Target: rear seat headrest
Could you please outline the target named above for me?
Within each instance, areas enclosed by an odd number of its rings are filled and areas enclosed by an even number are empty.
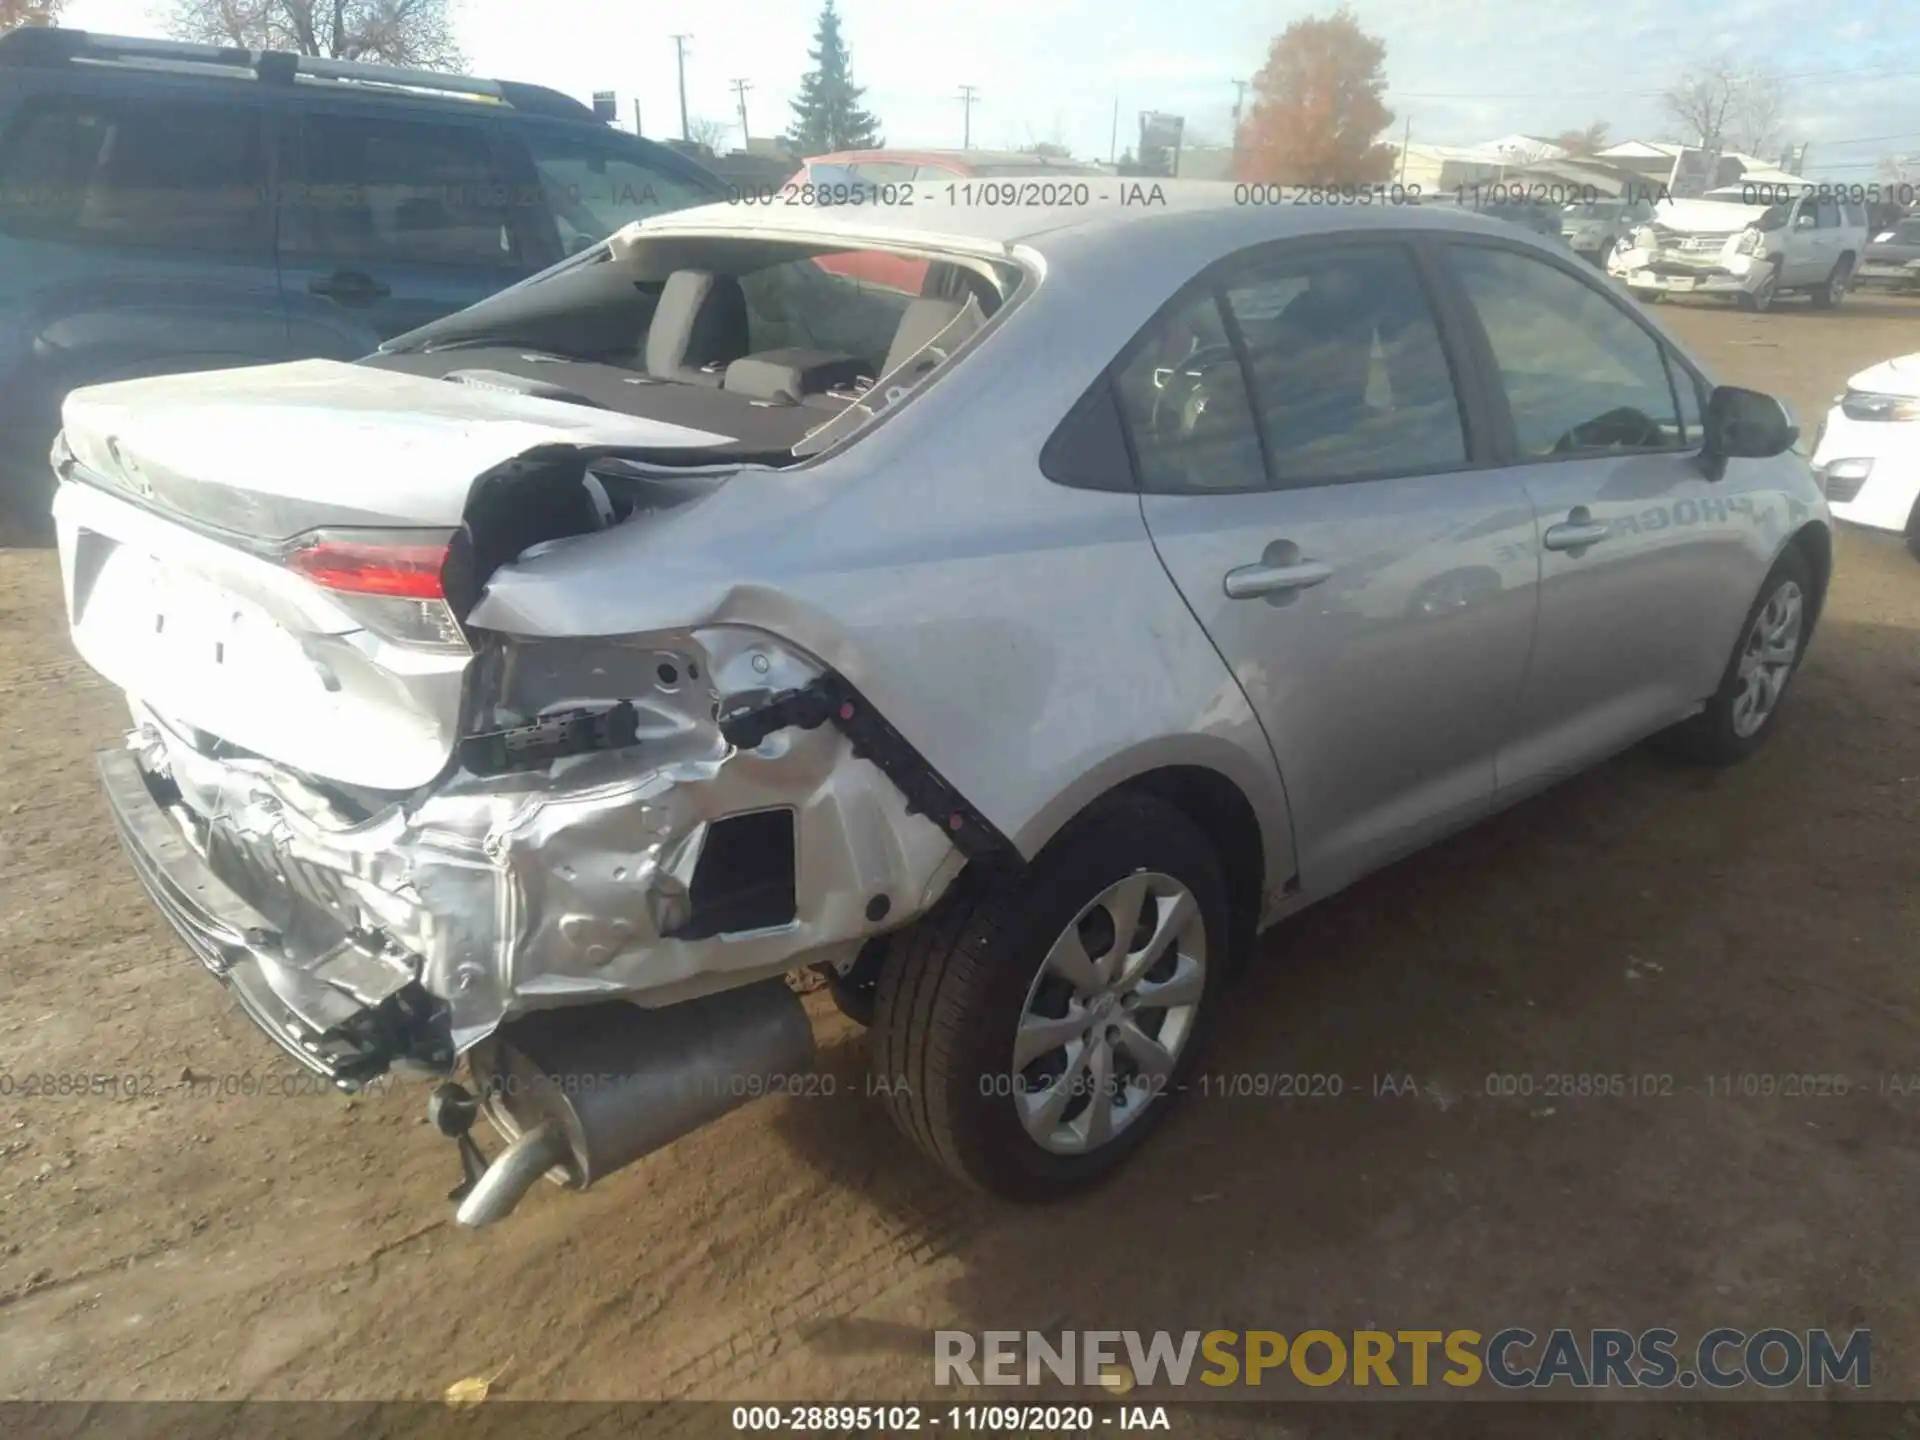
[[[737,278],[705,271],[679,270],[668,276],[647,332],[644,355],[645,370],[651,377],[668,380],[689,379],[706,366],[722,366],[746,354],[749,348],[746,298]]]

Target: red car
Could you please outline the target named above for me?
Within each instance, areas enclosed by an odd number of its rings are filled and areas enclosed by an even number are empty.
[[[813,183],[831,192],[851,183],[877,188],[870,203],[892,203],[890,196],[899,195],[901,204],[916,195],[945,197],[947,186],[973,179],[1036,179],[1098,176],[1107,173],[1093,164],[1056,160],[1030,153],[981,150],[932,150],[874,149],[837,152],[808,158],[785,188],[791,190]],[[817,259],[823,270],[918,297],[926,275],[927,262],[874,252],[848,252]]]

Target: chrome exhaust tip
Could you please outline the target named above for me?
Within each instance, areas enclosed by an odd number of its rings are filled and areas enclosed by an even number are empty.
[[[545,1119],[510,1143],[489,1165],[460,1202],[455,1217],[458,1224],[467,1228],[481,1228],[506,1217],[545,1173],[568,1160],[571,1151],[559,1122]]]

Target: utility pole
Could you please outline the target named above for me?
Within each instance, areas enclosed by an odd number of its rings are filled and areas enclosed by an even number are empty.
[[[694,37],[690,34],[677,34],[672,37],[676,45],[679,101],[683,141],[691,141],[686,97],[685,74],[685,42]]]
[[[1241,148],[1241,135],[1244,98],[1250,82],[1243,80],[1235,80],[1231,82],[1236,87],[1236,98],[1233,110],[1233,132],[1231,149],[1236,162]]]
[[[1113,106],[1112,125],[1110,136],[1110,164],[1117,166],[1117,140],[1120,105],[1120,98],[1116,95]]]
[[[1398,182],[1404,190],[1408,150],[1410,144],[1411,118],[1410,113],[1407,118],[1403,133],[1403,143],[1401,149]]]
[[[970,149],[970,128],[971,110],[976,99],[976,87],[969,85],[961,85],[960,96],[963,106],[963,149]]]
[[[736,93],[739,117],[742,130],[742,150],[750,149],[750,135],[746,103],[746,91],[752,87],[751,82],[744,79],[735,79],[730,82]]]
[[[633,101],[634,123],[634,132],[637,137],[643,135],[640,99],[636,96]]]

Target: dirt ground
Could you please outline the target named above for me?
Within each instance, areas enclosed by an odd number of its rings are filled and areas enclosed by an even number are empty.
[[[118,736],[124,712],[68,650],[50,553],[0,552],[0,1396],[21,1397],[434,1397],[456,1379],[506,1368],[495,1393],[508,1398],[927,1398],[931,1329],[1571,1327],[1873,1326],[1877,1393],[1920,1398],[1920,1235],[1912,1205],[1920,1186],[1920,726],[1920,568],[1895,541],[1843,533],[1829,613],[1770,747],[1742,769],[1703,775],[1636,752],[1364,883],[1272,933],[1215,1039],[1208,1075],[1338,1074],[1340,1099],[1282,1100],[1194,1094],[1116,1186],[1060,1209],[1021,1210],[956,1194],[909,1150],[862,1088],[864,1039],[822,1004],[816,1025],[835,1096],[760,1102],[577,1197],[542,1185],[507,1223],[476,1235],[452,1226],[453,1150],[426,1127],[421,1083],[361,1096],[219,1096],[223,1076],[288,1076],[289,1068],[175,940],[131,880],[98,801],[90,752]],[[1851,372],[1920,346],[1920,306],[1857,295],[1835,316],[1793,305],[1759,318],[1698,304],[1659,312],[1727,379],[1783,393],[1810,428]],[[1674,1076],[1666,1098],[1565,1100],[1489,1096],[1488,1076],[1572,1072]],[[1750,1098],[1741,1076],[1845,1076],[1845,1096]],[[29,1077],[128,1076],[132,1097],[25,1095]],[[1374,1099],[1374,1076],[1414,1077],[1419,1093]]]

